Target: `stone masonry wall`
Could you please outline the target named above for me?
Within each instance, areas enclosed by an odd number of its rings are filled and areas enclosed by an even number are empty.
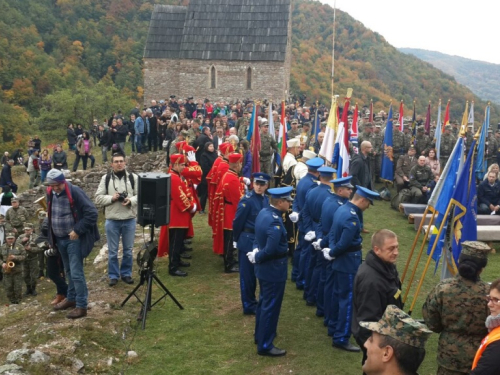
[[[145,59],[144,84],[144,102],[148,103],[153,99],[159,100],[167,98],[173,94],[182,99],[192,95],[196,98],[208,98],[212,100],[259,99],[271,99],[275,101],[283,100],[285,94],[285,90],[289,91],[290,59],[284,62],[207,61],[197,60],[151,59]],[[216,70],[216,89],[210,88],[210,70],[213,65]],[[247,89],[247,68],[252,67],[252,90]]]

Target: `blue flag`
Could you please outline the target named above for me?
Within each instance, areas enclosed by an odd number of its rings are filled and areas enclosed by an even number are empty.
[[[257,117],[256,110],[256,105],[254,104],[250,121],[250,124],[246,139],[250,142],[253,134],[256,121],[256,115]],[[259,131],[259,129],[255,130],[258,131]]]
[[[475,166],[475,172],[477,179],[482,181],[487,170],[487,161],[485,155],[485,144],[487,136],[487,132],[489,127],[490,117],[490,106],[488,105],[485,111],[485,119],[481,131],[478,145],[477,150],[477,158]]]
[[[392,105],[391,103],[389,110],[387,123],[384,136],[384,153],[382,161],[381,172],[381,179],[391,182],[394,180],[394,171],[393,148],[393,120]]]

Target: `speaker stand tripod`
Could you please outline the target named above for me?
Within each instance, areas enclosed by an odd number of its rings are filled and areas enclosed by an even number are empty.
[[[141,325],[143,330],[145,329],[148,310],[151,311],[152,307],[168,296],[173,300],[178,307],[182,310],[184,309],[174,296],[166,287],[157,276],[153,266],[154,258],[156,257],[157,249],[156,245],[154,256],[140,272],[140,280],[138,284],[124,300],[121,305],[122,308],[133,295],[141,303],[142,307],[137,320],[143,321]],[[163,291],[163,295],[153,303],[151,302],[152,298],[152,289],[153,281],[155,281]],[[147,282],[146,292],[144,300],[140,299],[136,292],[142,286]],[[154,225],[151,223],[151,233],[149,246],[153,246],[154,238]]]

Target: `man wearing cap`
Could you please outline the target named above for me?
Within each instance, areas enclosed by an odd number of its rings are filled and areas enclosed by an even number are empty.
[[[283,163],[283,176],[286,176],[290,168],[294,167],[297,163],[296,157],[300,154],[299,153],[300,142],[298,139],[294,138],[293,139],[289,139],[287,142],[287,153],[284,158]]]
[[[8,209],[5,216],[6,224],[6,228],[7,232],[14,232],[17,236],[21,235],[24,231],[24,223],[28,221],[29,216],[26,208],[20,206],[19,199],[15,197],[11,199],[12,207]]]
[[[487,303],[485,297],[490,292],[490,286],[485,282],[481,280],[480,276],[488,262],[488,255],[491,250],[487,244],[477,241],[464,241],[458,261],[458,274],[453,277],[444,279],[436,285],[427,297],[422,308],[422,315],[429,329],[439,334],[438,347],[437,351],[438,375],[465,375],[470,373],[472,363],[482,339],[488,332],[485,322],[489,314]]]
[[[383,315],[388,305],[395,305],[402,310],[403,306],[401,295],[401,284],[396,267],[396,263],[399,255],[399,246],[397,235],[393,232],[387,229],[382,229],[373,234],[371,241],[371,249],[366,255],[365,260],[359,268],[354,281],[353,296],[353,313],[352,328],[353,336],[363,352],[363,356],[362,365],[366,360],[366,349],[362,346],[372,333],[358,324],[362,321],[378,321]]]
[[[263,121],[261,125],[261,132],[260,137],[261,141],[260,160],[260,170],[265,173],[270,175],[272,172],[271,158],[274,152],[277,151],[277,146],[276,142],[273,137],[274,135],[269,134],[269,125],[267,121]]]
[[[191,224],[191,216],[197,211],[197,206],[190,196],[187,184],[185,180],[182,176],[183,169],[185,168],[185,158],[183,154],[172,154],[170,158],[171,190],[170,221],[168,229],[169,231],[169,275],[174,276],[186,277],[187,273],[178,268],[189,265],[181,261],[181,253],[183,249],[185,239],[189,228]]]
[[[454,147],[456,142],[456,138],[451,134],[452,126],[448,124],[444,127],[444,131],[441,136],[440,149],[440,156],[441,170],[443,170],[445,166],[447,161],[449,158]]]
[[[186,112],[186,116],[189,120],[190,119],[193,117],[193,114],[196,110],[196,105],[193,100],[193,98],[194,97],[190,96],[187,98],[187,102],[185,105]]]
[[[305,149],[302,153],[302,157],[297,161],[297,163],[294,168],[293,173],[295,184],[296,187],[302,178],[307,175],[308,171],[307,161],[317,157],[317,155],[313,152],[309,150]]]
[[[427,155],[428,152],[432,145],[429,136],[426,135],[424,125],[423,127],[422,125],[417,127],[417,135],[415,139],[416,155],[418,156],[423,155]]]
[[[228,171],[222,177],[215,194],[215,198],[216,202],[214,208],[216,212],[214,234],[214,253],[224,255],[224,269],[226,273],[231,273],[238,272],[238,267],[237,262],[234,257],[233,234],[233,222],[240,199],[245,195],[245,185],[249,185],[249,179],[244,177],[240,178],[238,175],[241,170],[243,156],[238,153],[233,153],[228,155],[229,167]]]
[[[394,305],[389,305],[381,318],[378,322],[372,322],[368,321],[360,322],[361,327],[371,331],[371,335],[364,344],[367,354],[367,359],[362,368],[363,372],[367,375],[400,375],[417,374],[418,369],[425,357],[425,343],[432,333],[425,325],[418,322]]]
[[[362,254],[361,247],[362,242],[361,231],[361,220],[363,212],[373,204],[373,199],[379,199],[379,194],[358,185],[355,193],[350,201],[338,208],[335,213],[332,226],[329,233],[329,248],[322,249],[325,259],[333,262],[332,268],[334,280],[333,287],[332,321],[329,322],[328,331],[333,335],[333,346],[350,352],[359,352],[361,349],[350,343],[352,314],[352,293],[355,275],[361,263]]]
[[[373,132],[370,136],[369,140],[372,145],[371,164],[372,168],[371,169],[374,177],[376,183],[380,182],[380,175],[382,156],[384,151],[383,146],[383,135],[381,132],[381,124],[376,124]]]
[[[293,119],[291,123],[291,128],[287,133],[287,139],[290,140],[295,138],[300,135],[300,131],[298,127],[298,121],[297,119]]]
[[[350,165],[350,172],[352,176],[352,184],[362,186],[371,189],[372,187],[372,173],[370,165],[369,155],[372,151],[372,144],[368,141],[363,141],[360,145],[360,152],[353,155]]]
[[[24,235],[21,235],[17,238],[16,245],[22,246],[26,252],[26,257],[23,266],[23,276],[26,287],[26,291],[23,296],[37,295],[36,289],[38,276],[40,271],[39,265],[38,254],[44,251],[36,245],[34,233],[33,232],[33,223],[24,223]]]
[[[23,274],[23,266],[26,255],[26,252],[23,246],[16,244],[16,235],[12,232],[6,234],[6,241],[0,248],[0,263],[2,267],[3,275],[3,282],[7,297],[11,304],[17,304],[21,302],[22,296]],[[14,267],[9,267],[13,263]],[[9,262],[13,262],[10,265]]]
[[[260,291],[256,314],[255,334],[254,338],[257,345],[257,351],[259,355],[276,357],[285,355],[286,351],[274,346],[273,341],[276,336],[276,331],[287,278],[287,234],[282,219],[282,214],[288,211],[290,204],[292,187],[268,189],[270,196],[270,206],[261,210],[256,219],[254,250],[246,255],[251,263],[255,263],[255,275],[259,281]]]
[[[311,244],[315,239],[322,235],[320,224],[323,204],[331,193],[331,187],[330,183],[336,170],[330,167],[323,166],[317,169],[319,173],[319,184],[317,188],[309,190],[306,195],[304,205],[300,215],[303,226],[304,238],[304,249],[309,252],[309,262],[306,266],[304,289],[304,295],[307,307],[316,305],[319,280],[321,271],[327,263],[322,254],[318,253]],[[323,310],[323,306],[320,306],[319,310]]]
[[[238,257],[240,277],[240,286],[241,298],[243,309],[243,314],[248,315],[255,315],[257,306],[257,301],[255,296],[256,286],[256,280],[254,266],[247,257],[247,254],[253,250],[253,244],[255,240],[255,219],[261,210],[269,206],[269,200],[265,193],[271,179],[270,175],[262,172],[253,173],[253,190],[249,191],[240,201],[233,222],[233,246],[238,249]]]
[[[49,186],[47,190],[48,224],[48,235],[50,245],[60,253],[64,266],[66,276],[68,280],[68,290],[66,299],[53,307],[56,312],[72,308],[75,308],[65,316],[70,319],[77,319],[87,315],[88,292],[84,272],[83,261],[91,252],[95,242],[100,239],[97,223],[98,215],[96,207],[82,189],[67,182],[63,173],[56,169],[51,169],[47,174],[45,184]]]
[[[115,286],[120,278],[127,284],[133,284],[132,274],[133,256],[133,248],[135,235],[137,208],[137,196],[139,184],[137,175],[126,171],[126,161],[124,155],[117,153],[112,155],[111,160],[112,171],[108,174],[102,176],[100,183],[95,194],[95,203],[100,206],[104,207],[106,220],[105,225],[106,234],[109,253],[108,262],[108,277],[110,286]],[[121,236],[123,247],[123,254],[121,266],[119,264],[118,255],[120,238]]]
[[[333,222],[334,215],[338,208],[342,206],[348,201],[354,187],[351,183],[352,176],[348,176],[329,181],[333,184],[333,192],[329,192],[328,196],[324,202],[321,209],[321,218],[318,230],[318,237],[313,244],[314,250],[320,250],[325,247],[329,246],[328,236]],[[316,298],[316,307],[317,305],[316,315],[320,316],[324,315],[324,325],[328,327],[328,322],[332,320],[333,298],[333,272],[332,268],[333,262],[322,262],[318,287],[318,292]]]
[[[416,151],[415,146],[411,145],[408,150],[407,155],[401,156],[397,160],[395,171],[395,177],[397,190],[398,192],[404,188],[408,188],[410,180],[410,172],[413,167],[417,165]]]
[[[323,159],[319,158],[314,158],[307,161],[308,172],[305,177],[301,179],[297,185],[295,198],[293,203],[292,212],[289,216],[291,222],[296,223],[298,231],[297,237],[298,241],[294,250],[293,257],[292,275],[291,276],[292,282],[296,282],[296,287],[301,290],[304,288],[307,266],[310,254],[309,250],[310,244],[304,240],[305,233],[306,234],[303,221],[299,219],[300,215],[305,203],[307,193],[318,186],[317,181],[319,174],[318,170],[324,163]]]

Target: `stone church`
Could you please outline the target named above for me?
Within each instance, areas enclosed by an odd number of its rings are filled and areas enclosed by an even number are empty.
[[[182,98],[193,96],[197,99],[209,98],[213,100],[228,99],[270,99],[277,101],[285,99],[285,92],[289,93],[289,82],[291,62],[291,9],[290,0],[191,0],[187,6],[155,5],[151,19],[144,54],[144,99],[147,104],[152,99],[165,99],[172,95]]]

